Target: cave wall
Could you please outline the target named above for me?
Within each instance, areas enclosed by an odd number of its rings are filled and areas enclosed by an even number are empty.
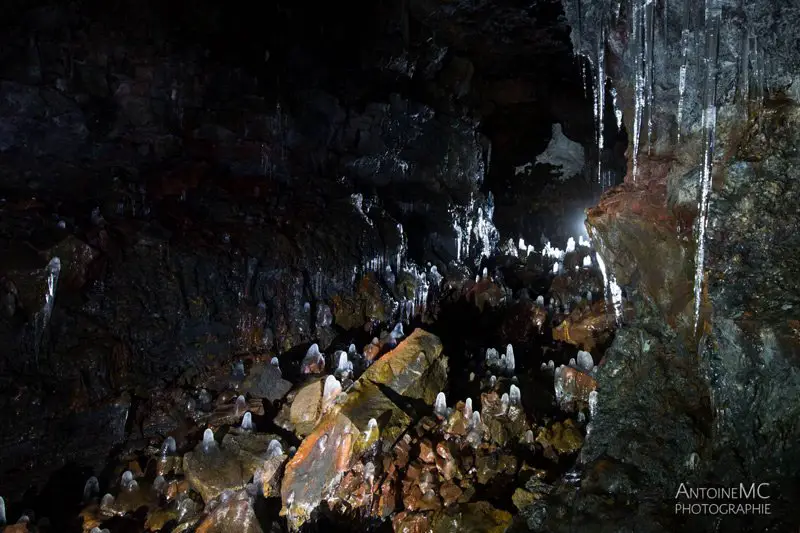
[[[595,494],[624,493],[634,500],[637,531],[667,531],[677,527],[732,531],[788,530],[796,526],[790,507],[797,488],[799,407],[790,390],[797,388],[800,341],[794,315],[798,296],[795,258],[800,244],[793,236],[799,220],[793,201],[800,189],[792,129],[797,115],[797,53],[791,28],[800,13],[792,2],[706,2],[564,2],[576,50],[601,63],[618,95],[618,105],[631,138],[628,147],[628,173],[624,184],[608,193],[588,215],[587,224],[600,253],[637,308],[636,319],[622,327],[599,378],[599,414],[583,452],[589,479],[602,468],[614,474],[592,488]],[[680,482],[702,486],[760,482],[772,483],[771,516],[723,517],[717,524],[711,516],[679,517],[671,509]],[[604,507],[598,496],[587,496],[576,512],[586,517]],[[636,406],[618,400],[634,390],[643,397]],[[647,497],[635,494],[639,483],[649,488]],[[666,445],[657,449],[646,449],[652,438]],[[636,153],[637,111],[642,124]],[[717,36],[718,54],[707,50]],[[647,70],[652,66],[654,74],[651,91]],[[614,531],[628,527],[610,520]],[[644,416],[652,430],[646,430],[639,416]],[[685,84],[681,84],[681,68],[685,65]],[[619,435],[630,436],[620,447]],[[713,151],[707,150],[713,132]]]
[[[12,499],[68,463],[87,472],[128,439],[158,437],[159,427],[143,427],[136,410],[154,389],[175,381],[189,385],[206,369],[245,355],[289,352],[314,340],[324,345],[342,331],[421,312],[430,293],[429,262],[453,279],[472,273],[501,237],[517,238],[524,228],[519,217],[508,217],[499,235],[490,222],[493,212],[512,202],[526,205],[525,195],[498,188],[487,176],[496,163],[501,172],[547,143],[552,123],[558,121],[577,142],[588,143],[594,126],[584,118],[588,95],[581,91],[558,1],[545,1],[528,8],[509,3],[355,2],[346,11],[333,4],[270,2],[255,16],[247,9],[210,2],[120,2],[14,2],[3,16],[0,49],[0,227],[2,314],[0,321],[0,411],[7,422],[0,446],[0,493]],[[527,135],[537,122],[530,148],[492,151],[496,139]],[[596,190],[584,175],[568,185],[576,197],[589,198]],[[538,203],[558,205],[563,187],[536,193]],[[528,121],[488,121],[529,108]]]

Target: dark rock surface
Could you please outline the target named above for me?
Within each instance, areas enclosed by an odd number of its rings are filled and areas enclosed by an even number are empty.
[[[704,16],[702,4],[675,2],[627,2],[618,14],[615,2],[565,2],[576,49],[597,60],[599,49],[605,52],[604,68],[617,92],[629,139],[627,183],[607,194],[589,216],[599,252],[637,310],[618,333],[598,376],[598,412],[582,454],[584,475],[579,493],[565,488],[578,520],[590,531],[666,531],[687,527],[694,531],[791,531],[798,527],[790,506],[797,492],[798,458],[797,431],[800,414],[794,394],[798,377],[798,338],[793,315],[798,296],[795,228],[800,221],[794,202],[800,182],[796,175],[793,127],[797,104],[793,81],[797,73],[797,51],[787,44],[798,11],[791,2],[751,3],[742,8],[723,2],[711,2]],[[673,508],[679,483],[720,487],[769,483],[771,513],[746,516],[679,516]],[[711,103],[716,111],[714,151],[706,152],[702,115]],[[688,39],[686,89],[681,99],[682,30]],[[719,55],[707,53],[706,43],[714,44],[715,20],[719,20]],[[704,176],[709,182],[707,225],[702,196]],[[565,530],[561,518],[550,512],[550,530]],[[651,65],[656,74],[651,91],[646,72]],[[638,100],[636,72],[645,72]],[[642,114],[641,132],[635,132],[637,108]],[[691,290],[702,282],[698,303]],[[646,141],[652,115],[652,143]],[[703,166],[706,153],[713,165]],[[769,26],[768,37],[757,33]]]
[[[17,495],[56,468],[88,456],[101,457],[127,436],[151,436],[178,424],[183,413],[124,414],[110,422],[93,408],[131,391],[133,406],[147,405],[154,389],[170,383],[194,383],[210,368],[242,356],[280,354],[285,373],[295,372],[292,348],[364,326],[364,322],[395,320],[405,311],[423,312],[429,294],[428,261],[445,274],[476,267],[498,240],[555,231],[597,192],[589,176],[579,176],[564,185],[543,168],[529,193],[553,211],[537,220],[519,218],[531,209],[516,185],[503,182],[513,166],[531,161],[547,144],[553,122],[591,151],[592,123],[586,120],[587,94],[579,89],[580,69],[569,58],[569,41],[558,2],[545,1],[525,9],[515,5],[444,5],[421,2],[352,5],[365,17],[351,17],[332,5],[270,3],[259,18],[239,7],[176,2],[117,2],[111,7],[87,1],[68,4],[15,2],[3,16],[0,49],[0,238],[3,315],[0,320],[2,409],[9,439],[1,448],[0,494]],[[53,462],[29,462],[20,473],[6,457],[20,457],[30,434],[57,427],[73,413],[85,413],[87,424],[115,428],[101,440],[84,431],[58,448],[41,438],[35,453]],[[514,203],[524,209],[503,219],[498,236],[490,217]],[[48,287],[48,262],[57,256],[61,269]],[[367,297],[357,282],[368,272],[376,273]],[[36,416],[12,414],[41,404]],[[523,128],[526,141],[509,144]]]

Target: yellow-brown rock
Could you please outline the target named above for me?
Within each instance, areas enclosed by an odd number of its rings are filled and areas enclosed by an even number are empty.
[[[435,336],[420,329],[413,332],[394,349],[376,361],[347,392],[347,398],[327,413],[301,444],[293,458],[288,462],[281,488],[283,503],[282,513],[286,515],[290,529],[297,531],[321,502],[335,491],[343,475],[360,456],[379,439],[385,447],[391,447],[411,422],[410,417],[394,402],[401,398],[414,398],[433,404],[436,394],[445,386],[447,363],[442,353],[441,341]],[[367,432],[370,419],[378,421],[379,430]]]
[[[610,335],[616,326],[614,313],[606,309],[606,302],[602,300],[594,303],[590,306],[581,307],[576,309],[552,331],[554,340],[559,340],[576,346],[585,351],[592,351],[596,346],[609,340]]]

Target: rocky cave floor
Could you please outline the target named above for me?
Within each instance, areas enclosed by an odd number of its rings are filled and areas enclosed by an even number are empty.
[[[177,384],[140,397],[134,391],[128,398],[131,410],[120,412],[128,440],[114,448],[98,475],[70,463],[50,478],[41,492],[29,492],[23,501],[6,501],[7,532],[36,531],[131,532],[154,531],[284,531],[290,526],[306,530],[443,531],[501,531],[514,524],[524,530],[546,519],[546,503],[555,491],[571,493],[571,486],[558,483],[574,465],[589,423],[595,370],[613,336],[617,320],[604,301],[605,284],[587,240],[568,244],[560,274],[552,274],[554,258],[520,251],[492,258],[478,277],[452,280],[429,268],[425,276],[431,288],[411,312],[395,302],[399,284],[391,277],[369,273],[355,282],[355,307],[396,309],[384,323],[373,319],[345,330],[331,322],[358,323],[359,312],[346,321],[340,308],[299,306],[320,338],[276,356],[265,350],[183,375]],[[44,217],[45,205],[5,205],[23,223],[45,219],[41,240],[77,222],[66,214]],[[121,232],[119,221],[94,220],[87,241]],[[342,413],[350,420],[343,437],[355,439],[351,456],[340,457],[341,431],[331,445]],[[57,238],[61,256],[80,257],[82,240]],[[218,247],[230,242],[228,234],[217,230]],[[326,484],[317,494],[307,475]],[[77,270],[72,276],[89,276]]]

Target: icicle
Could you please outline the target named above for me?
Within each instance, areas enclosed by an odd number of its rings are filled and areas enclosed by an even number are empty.
[[[695,303],[694,310],[694,325],[696,329],[699,325],[705,262],[706,236],[712,179],[716,126],[716,101],[717,67],[719,44],[720,13],[713,0],[707,0],[706,9],[706,55],[704,59],[706,70],[705,74],[703,128],[704,134],[704,152],[703,169],[701,177],[697,227],[694,290]]]
[[[247,410],[248,406],[247,402],[244,396],[240,395],[235,400],[234,412],[236,416],[240,416],[244,414]]]
[[[588,401],[590,416],[591,419],[594,419],[597,411],[598,393],[595,389],[589,393]]]
[[[248,411],[244,413],[240,426],[242,430],[249,431],[254,431],[256,428],[254,423],[252,419],[252,412]]]
[[[83,496],[83,502],[86,503],[90,502],[95,496],[99,494],[100,491],[99,482],[96,476],[92,476],[87,479],[84,487]],[[0,520],[0,524],[2,524],[2,520]]]
[[[217,445],[214,438],[214,433],[211,428],[207,428],[203,434],[202,445],[202,449],[204,453],[211,453],[217,449]]]
[[[632,34],[631,43],[633,47],[632,54],[634,61],[634,117],[633,130],[632,177],[635,182],[638,169],[638,158],[641,132],[643,108],[645,104],[644,85],[645,82],[642,70],[644,61],[643,37],[641,35],[643,31],[641,16],[642,6],[638,5],[638,1],[634,0],[634,4],[632,7]]]
[[[323,388],[322,402],[323,410],[327,410],[332,407],[340,393],[342,392],[342,387],[340,382],[332,375],[328,375],[325,380]]]
[[[509,397],[510,405],[515,406],[521,406],[521,390],[516,385],[512,384],[509,390]]]
[[[434,413],[438,416],[443,418],[447,418],[447,410],[446,397],[444,392],[439,392],[436,397],[434,405]]]
[[[690,32],[687,27],[682,30],[681,42],[682,54],[682,62],[679,71],[679,96],[677,114],[677,142],[680,143],[682,134],[683,112],[685,103],[686,83],[688,64],[688,59]]]
[[[176,453],[177,447],[174,437],[168,436],[164,441],[161,446],[160,451],[161,456],[164,457]]]
[[[648,155],[651,155],[653,127],[653,122],[655,108],[654,103],[654,80],[655,76],[654,61],[654,22],[655,0],[645,0],[644,14],[645,44],[644,50],[645,66],[646,90],[647,98],[646,102],[647,110],[647,139]]]
[[[468,397],[465,401],[464,409],[463,412],[465,419],[470,420],[472,416],[473,410],[473,406],[472,399]]]
[[[598,155],[598,181],[603,187],[602,172],[602,156],[604,148],[605,98],[605,84],[606,80],[605,69],[605,28],[602,28],[598,35],[597,52],[597,83],[595,91],[595,118],[597,133]]]
[[[510,397],[508,393],[504,393],[501,397],[501,414],[507,414],[509,409],[510,403]]]
[[[590,353],[586,351],[579,351],[577,355],[577,368],[586,373],[590,373],[594,365],[593,359]]]
[[[279,441],[273,438],[268,444],[267,453],[267,457],[268,459],[280,456],[284,454],[282,447]]]

